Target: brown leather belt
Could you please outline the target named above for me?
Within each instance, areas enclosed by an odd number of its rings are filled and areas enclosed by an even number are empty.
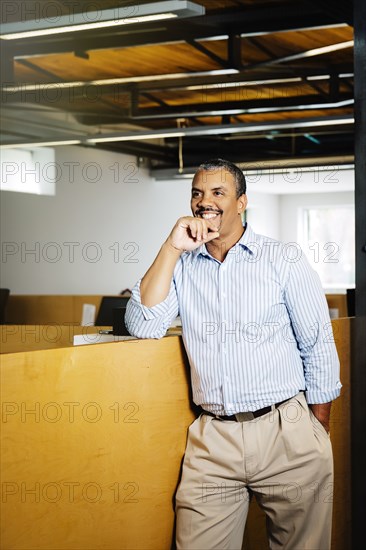
[[[203,410],[203,414],[209,415],[217,419],[224,421],[229,421],[242,422],[252,420],[256,418],[260,417],[268,413],[272,410],[272,406],[268,406],[261,409],[251,412],[241,412],[231,415],[218,415],[208,411]],[[292,399],[289,398],[273,405],[274,408],[278,408],[282,404]]]

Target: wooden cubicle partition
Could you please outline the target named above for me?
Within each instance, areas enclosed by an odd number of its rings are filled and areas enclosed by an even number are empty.
[[[103,295],[10,295],[8,301],[6,312],[6,321],[10,324],[40,324],[45,325],[51,323],[72,323],[77,325],[81,324],[83,304],[89,304],[96,305],[97,312]],[[347,299],[346,294],[327,294],[326,296],[329,308],[333,310],[337,317],[347,317]]]
[[[48,550],[124,550],[169,550],[174,522],[173,498],[185,445],[186,429],[194,417],[189,404],[189,385],[186,373],[186,359],[180,337],[173,336],[159,340],[142,340],[41,351],[11,353],[1,356],[2,403],[2,547],[7,550],[26,550],[33,548]],[[333,405],[331,428],[335,462],[335,484],[333,538],[332,550],[349,549],[350,527],[350,405],[349,382],[350,360],[350,319],[332,321],[342,368],[343,395]],[[263,513],[252,502],[245,536],[246,550],[264,550],[267,546]]]
[[[61,348],[73,346],[74,338],[75,335],[82,335],[86,344],[93,344],[100,343],[102,338],[98,333],[99,330],[109,328],[107,327],[83,326],[70,323],[54,324],[38,325],[0,325],[0,354]]]
[[[173,495],[178,479],[181,459],[184,452],[187,427],[193,418],[188,399],[188,386],[180,337],[170,337],[160,340],[135,341],[42,351],[8,354],[1,356],[2,404],[2,549],[95,550],[169,549],[171,543],[173,520]]]
[[[8,301],[6,312],[6,321],[10,324],[43,324],[56,323],[60,324],[67,323],[81,324],[83,304],[90,304],[95,305],[98,312],[102,296],[100,295],[10,295]]]
[[[326,297],[329,309],[331,313],[333,313],[335,318],[342,318],[348,316],[347,299],[347,294],[327,294]]]

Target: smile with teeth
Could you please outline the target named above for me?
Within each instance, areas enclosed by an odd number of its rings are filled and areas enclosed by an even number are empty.
[[[207,220],[216,218],[217,217],[222,213],[218,212],[215,212],[210,211],[206,212],[200,212],[199,215],[201,217],[204,219],[208,219]]]

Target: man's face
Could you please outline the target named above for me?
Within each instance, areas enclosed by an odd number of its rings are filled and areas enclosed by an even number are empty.
[[[240,213],[245,210],[246,202],[246,195],[242,195],[237,199],[236,183],[234,176],[229,172],[222,168],[214,170],[202,171],[197,172],[192,182],[191,209],[194,216],[209,220],[214,224],[217,231],[220,231],[220,236],[228,235],[242,225]]]

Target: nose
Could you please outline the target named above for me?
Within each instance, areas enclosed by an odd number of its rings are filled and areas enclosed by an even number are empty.
[[[211,208],[213,207],[212,200],[210,200],[208,196],[203,194],[197,203],[197,207],[202,208]]]

